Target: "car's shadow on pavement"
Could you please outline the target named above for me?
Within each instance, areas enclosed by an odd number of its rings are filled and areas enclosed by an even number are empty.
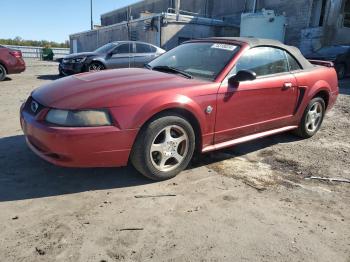
[[[37,79],[44,80],[56,80],[62,78],[62,76],[57,75],[59,74],[54,74],[52,75],[37,75]]]
[[[6,77],[5,79],[0,82],[1,83],[2,82],[11,81],[13,79],[9,77]]]
[[[195,158],[195,161],[192,162],[190,168],[193,168],[205,165],[211,164],[236,157],[243,156],[253,152],[258,151],[262,149],[270,147],[277,144],[290,143],[302,140],[302,139],[290,133],[283,133],[263,138],[251,141],[236,145],[232,147],[226,148],[201,155]]]
[[[30,199],[83,192],[91,190],[98,190],[129,187],[151,183],[152,181],[145,178],[131,167],[119,168],[92,168],[86,169],[57,167],[46,162],[35,155],[27,147],[24,136],[23,135],[0,138],[0,202],[7,201]]]
[[[23,135],[0,138],[0,202],[29,199],[83,192],[93,190],[99,190],[130,187],[140,185],[148,184],[154,182],[140,175],[133,167],[113,168],[88,168],[84,169],[76,168],[66,168],[54,166],[41,159],[28,149]],[[289,134],[281,134],[249,142],[230,148],[221,150],[214,153],[201,155],[197,160],[192,162],[188,169],[194,168],[217,162],[237,156],[241,156],[279,143],[288,143],[300,140],[299,138]]]

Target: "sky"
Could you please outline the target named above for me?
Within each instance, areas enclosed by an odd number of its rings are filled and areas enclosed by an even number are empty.
[[[13,38],[17,36],[27,40],[44,40],[62,42],[69,39],[69,35],[75,33],[85,31],[90,29],[90,0],[0,0],[0,38]],[[102,14],[139,1],[140,0],[93,0],[93,16],[94,24],[100,24],[100,15]]]

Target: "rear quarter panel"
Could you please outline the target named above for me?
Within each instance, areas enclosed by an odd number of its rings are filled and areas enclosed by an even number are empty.
[[[17,58],[13,56],[9,53],[11,51],[7,48],[0,48],[0,63],[5,66],[6,69],[8,74],[17,73],[23,72],[25,69],[25,63],[23,59],[21,58]]]
[[[297,113],[297,116],[301,117],[310,100],[321,91],[327,92],[329,98],[327,110],[329,110],[334,104],[339,91],[338,88],[338,81],[336,72],[333,67],[315,66],[313,69],[293,72],[297,80],[299,89],[305,91],[303,98]]]

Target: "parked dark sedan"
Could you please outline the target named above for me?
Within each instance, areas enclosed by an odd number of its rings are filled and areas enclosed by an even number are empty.
[[[350,46],[348,45],[332,45],[334,46],[329,46],[323,47],[310,54],[305,56],[309,59],[321,60],[330,61],[334,63],[337,72],[338,78],[339,79],[343,79],[349,72],[350,74]]]
[[[69,75],[83,72],[94,71],[98,71],[106,69],[134,67],[143,67],[145,63],[147,63],[165,52],[165,50],[153,45],[144,42],[128,41],[119,41],[117,42],[109,43],[97,49],[93,52],[77,53],[69,55],[60,60],[59,69],[60,75]]]

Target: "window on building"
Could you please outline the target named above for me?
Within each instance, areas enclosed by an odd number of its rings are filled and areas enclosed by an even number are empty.
[[[287,72],[289,71],[287,59],[284,53],[284,51],[276,48],[268,47],[257,47],[249,50],[240,58],[236,65],[231,72],[230,75],[235,75],[238,71],[243,70],[250,70],[255,72],[258,76],[262,76],[281,73]]]
[[[350,0],[346,0],[344,8],[344,24],[343,22],[344,27],[350,27]]]

